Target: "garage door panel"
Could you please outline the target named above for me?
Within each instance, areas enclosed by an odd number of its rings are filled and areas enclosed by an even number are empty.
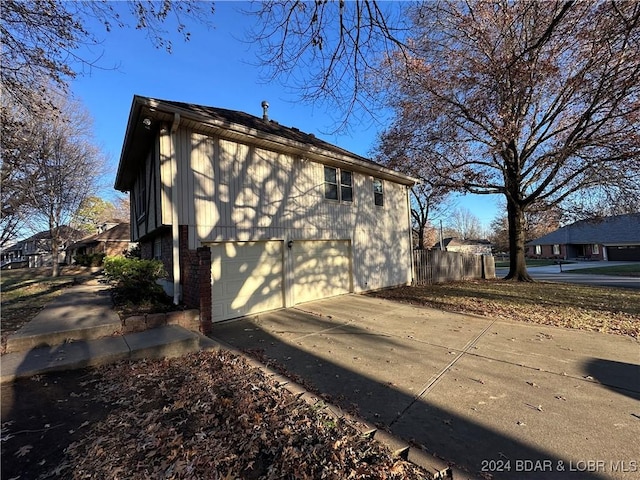
[[[333,240],[329,241],[319,240],[317,241],[303,241],[295,242],[293,246],[294,264],[294,281],[293,285],[294,303],[300,303],[342,294],[349,293],[351,286],[350,253],[350,244],[348,240]]]
[[[214,321],[218,321],[259,312],[284,307],[284,301],[282,271],[282,242],[276,241],[266,242],[229,242],[211,245],[212,259],[212,313]]]
[[[632,246],[608,246],[608,259],[611,261],[640,261],[640,246],[630,245]]]

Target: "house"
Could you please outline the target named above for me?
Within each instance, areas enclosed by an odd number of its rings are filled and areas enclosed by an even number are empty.
[[[409,191],[415,180],[291,127],[285,127],[268,118],[268,104],[264,101],[262,118],[237,111],[134,96],[114,188],[129,193],[131,206],[131,239],[139,243],[142,257],[162,259],[169,274],[165,289],[177,301],[200,309],[202,329],[207,332],[215,322],[350,292],[363,292],[411,283],[412,278]]]
[[[98,232],[82,239],[72,245],[68,248],[69,254],[71,259],[77,255],[86,255],[102,253],[108,256],[115,256],[122,255],[131,248],[131,243],[130,224],[115,220],[104,223],[97,228]]]
[[[16,243],[16,244],[2,251],[2,268],[17,268],[23,266],[31,268],[50,266],[53,264],[52,249],[52,239],[51,230],[39,232],[26,239]],[[82,236],[82,232],[67,226],[60,226],[60,238],[62,243],[59,247],[57,262],[60,264],[66,263],[67,250],[69,246]]]
[[[562,227],[557,230],[535,240],[527,243],[527,256],[534,258],[547,258],[592,260],[627,261],[640,261],[640,213],[635,213],[581,221]]]
[[[442,240],[442,246],[444,251],[465,253],[481,255],[492,255],[492,246],[490,241],[486,240],[462,239],[454,237],[450,237]],[[440,241],[434,244],[432,248],[439,250],[441,247]]]
[[[23,268],[27,266],[27,260],[23,253],[24,246],[22,242],[18,242],[0,250],[0,269],[7,270],[19,268]]]

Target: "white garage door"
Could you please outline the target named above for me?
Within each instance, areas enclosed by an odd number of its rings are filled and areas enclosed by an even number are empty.
[[[219,321],[278,308],[284,307],[282,241],[267,241],[265,242],[228,242],[211,244],[212,264],[211,268],[212,290],[212,321]]]
[[[351,288],[350,245],[349,240],[331,240],[327,241],[295,241],[292,248],[294,259],[294,276],[293,291],[295,304],[342,294],[349,293]]]

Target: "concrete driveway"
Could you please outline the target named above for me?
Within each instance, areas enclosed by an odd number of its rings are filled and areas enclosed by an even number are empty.
[[[578,270],[586,268],[594,268],[621,265],[638,264],[638,262],[591,261],[580,262],[558,265],[554,265],[535,267],[529,267],[528,272],[534,279],[542,281],[584,284],[609,287],[640,289],[640,278],[636,277],[586,274],[580,274]],[[509,268],[496,268],[496,278],[503,278],[508,274]]]
[[[356,295],[345,295],[244,319],[214,325],[214,336],[245,351],[256,351],[282,366],[347,410],[355,409],[363,419],[388,428],[390,432],[471,473],[474,477],[516,479],[599,479],[610,478],[631,479],[640,476],[640,343],[631,338],[449,313]]]

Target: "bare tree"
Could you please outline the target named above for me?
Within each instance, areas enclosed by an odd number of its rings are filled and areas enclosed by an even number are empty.
[[[66,90],[68,80],[72,79],[85,68],[92,68],[99,64],[99,54],[94,58],[85,58],[78,53],[81,46],[99,47],[99,32],[91,32],[86,25],[91,21],[100,23],[108,33],[114,28],[127,28],[133,24],[136,29],[144,30],[154,46],[171,51],[172,45],[163,24],[172,23],[185,40],[189,39],[188,22],[196,22],[210,25],[210,15],[213,11],[213,3],[190,1],[173,2],[167,1],[160,2],[137,0],[131,0],[127,2],[87,1],[70,2],[58,0],[3,0],[0,12],[1,63],[0,76],[4,95],[8,95],[16,102],[32,110],[34,114],[42,109],[47,110],[51,107],[44,94],[51,82],[60,90]]]
[[[428,247],[426,241],[430,236],[430,227],[433,223],[444,210],[444,202],[448,193],[427,182],[423,182],[414,186],[411,190],[411,208],[412,230],[417,242],[416,248],[422,250]]]
[[[465,208],[456,208],[448,218],[447,225],[449,232],[453,233],[455,237],[465,240],[474,239],[482,239],[484,233],[482,225],[478,217],[474,215],[471,211]]]
[[[0,215],[0,246],[5,246],[16,239],[25,224],[26,216],[26,188],[33,180],[35,173],[31,170],[22,168],[22,158],[30,149],[30,139],[25,136],[25,120],[20,109],[4,96],[0,107],[2,127],[2,135],[0,135],[1,155],[0,171],[1,175],[1,184],[0,193],[2,204]]]
[[[266,68],[268,80],[283,79],[286,87],[297,91],[301,99],[317,105],[327,103],[336,112],[337,130],[347,127],[347,121],[354,112],[375,110],[375,89],[371,88],[380,74],[382,58],[394,51],[403,51],[406,47],[402,41],[407,31],[406,18],[403,14],[404,6],[397,2],[382,2],[373,0],[337,1],[318,1],[312,2],[281,0],[257,2],[257,9],[246,12],[259,18],[258,26],[249,37],[260,46],[259,61]]]
[[[422,168],[435,183],[465,192],[480,194],[503,194],[506,201],[509,227],[510,272],[506,278],[530,281],[525,264],[526,213],[537,205],[559,205],[596,191],[638,199],[640,189],[640,2],[465,2],[443,1],[422,3],[414,12],[415,27],[411,58],[406,62],[406,51],[388,61],[391,74],[390,93],[396,113],[395,121],[381,141],[402,142],[407,158],[423,158]]]
[[[22,136],[30,142],[20,153],[20,165],[15,167],[33,173],[24,185],[24,198],[31,220],[39,225],[41,229],[48,228],[51,238],[51,252],[53,260],[52,276],[58,276],[58,254],[65,241],[64,234],[73,214],[84,200],[95,191],[96,179],[100,176],[103,160],[92,141],[91,130],[92,123],[87,113],[76,103],[69,102],[66,98],[51,92],[50,97],[55,103],[58,114],[45,119],[38,116],[25,118]]]
[[[116,200],[114,204],[114,210],[113,214],[114,218],[119,220],[122,222],[130,222],[130,200],[129,196],[119,196]]]
[[[567,218],[572,218],[566,216],[564,211],[557,206],[537,205],[530,208],[525,214],[525,242],[534,240],[560,228],[566,222]],[[505,208],[501,213],[491,221],[489,238],[496,249],[501,252],[509,252],[509,223]]]

